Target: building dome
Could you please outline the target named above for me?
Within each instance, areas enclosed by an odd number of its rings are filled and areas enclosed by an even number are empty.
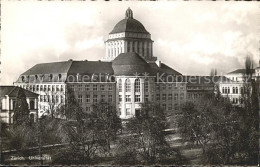
[[[114,74],[118,76],[133,76],[137,73],[141,74],[146,73],[152,74],[152,70],[147,62],[140,56],[137,53],[133,52],[129,52],[125,53],[122,53],[117,56],[112,62],[112,67],[114,71]]]
[[[125,15],[126,15],[125,19],[122,20],[118,22],[110,33],[111,34],[119,33],[124,32],[129,32],[142,33],[149,34],[149,33],[142,24],[143,23],[141,23],[137,20],[133,18],[133,13],[131,9],[129,8],[128,8]]]

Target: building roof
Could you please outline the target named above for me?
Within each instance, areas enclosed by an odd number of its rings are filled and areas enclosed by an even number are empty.
[[[68,73],[66,81],[69,82],[76,81],[82,81],[87,82],[94,81],[92,82],[98,81],[103,82],[108,81],[106,77],[114,74],[114,71],[112,67],[112,62],[93,61],[73,61],[73,62],[68,72]],[[78,76],[78,80],[77,78],[77,74],[81,76]]]
[[[143,58],[135,52],[129,52],[127,53],[122,53],[117,56],[112,62],[112,66],[114,70],[114,74],[118,76],[118,75],[129,76],[133,76],[139,73],[140,74],[149,73],[149,75],[154,75],[155,73],[153,72],[155,72]]]
[[[182,74],[175,70],[163,63],[162,62],[160,67],[155,63],[149,63],[150,67],[157,71],[160,75],[164,73],[168,75],[182,75]]]
[[[72,63],[72,61],[70,60],[68,61],[59,62],[45,63],[37,64],[22,74],[23,75],[29,75],[44,74],[48,74],[59,73],[57,74],[67,73]]]
[[[246,69],[239,69],[235,70],[231,72],[227,73],[230,74],[245,74],[246,73]],[[255,73],[255,70],[253,69],[250,70],[252,71],[250,72]]]
[[[123,32],[127,32],[144,33],[149,34],[149,33],[142,24],[143,23],[141,23],[137,20],[133,18],[133,13],[131,9],[129,7],[126,12],[126,16],[125,19],[122,20],[117,23],[113,29],[109,34],[119,33]]]
[[[1,97],[5,97],[3,96],[8,95],[10,97],[16,97],[19,89],[23,89],[26,96],[27,97],[38,97],[38,94],[32,92],[22,88],[15,86],[0,86],[0,93]]]

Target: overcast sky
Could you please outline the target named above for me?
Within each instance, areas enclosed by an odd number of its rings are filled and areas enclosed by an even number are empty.
[[[257,67],[259,59],[260,15],[258,2],[142,2],[81,2],[77,1],[71,2],[8,2],[4,1],[2,4],[2,27],[1,38],[2,42],[1,47],[2,49],[1,62],[2,79],[1,84],[11,84],[17,79],[19,75],[38,63],[62,61],[66,61],[70,59],[79,60],[99,60],[105,56],[105,47],[104,43],[115,24],[125,17],[125,11],[129,6],[133,11],[134,18],[140,21],[151,34],[152,40],[154,40],[154,55],[160,60],[181,73],[187,75],[208,75],[211,68],[217,68],[219,73],[226,73],[244,66],[244,60],[247,55],[252,56]]]

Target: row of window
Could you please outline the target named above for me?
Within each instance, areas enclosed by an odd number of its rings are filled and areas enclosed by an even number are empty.
[[[167,97],[166,94],[162,94],[162,96],[159,95],[161,94],[156,94],[156,100],[158,101],[163,100],[161,101],[166,101],[166,99],[171,100],[172,100],[172,96],[173,96],[172,94],[168,94],[168,98],[165,97]],[[177,93],[175,93],[174,96],[174,100],[178,100],[179,94]],[[184,100],[184,93],[181,93],[180,96],[180,100]]]
[[[46,76],[49,80],[50,81],[52,81],[54,78],[55,76],[59,81],[62,77],[62,75],[60,74],[56,75],[50,74],[45,75],[43,74],[41,75],[37,75],[31,76],[27,75],[29,76],[21,76],[21,80],[24,81],[28,81],[30,77],[31,78],[36,80],[41,79],[39,80],[44,80]]]
[[[214,87],[204,87],[206,86],[197,87],[193,86],[189,86],[188,85],[187,90],[214,90]]]
[[[100,100],[101,102],[105,102],[107,99],[107,102],[111,102],[113,101],[113,97],[112,95],[108,95],[108,97],[105,96],[107,95],[100,95]],[[90,103],[91,101],[91,95],[86,95],[85,97],[85,101],[86,103]],[[99,98],[99,95],[93,95],[93,103],[97,103]],[[83,103],[83,97],[82,95],[78,95],[78,101],[79,103]]]
[[[64,96],[62,95],[41,95],[38,97],[40,97],[39,101],[41,102],[45,102],[60,103],[64,103]]]
[[[161,94],[156,94],[156,100],[159,101],[166,101],[168,99],[168,100],[172,100],[173,95],[172,94],[168,94],[168,98],[167,99],[167,95],[166,94],[162,94],[162,96],[159,95]],[[178,95],[180,94],[175,93],[174,96],[174,100],[178,100],[179,97],[180,97],[180,100],[184,100],[184,93],[181,93],[180,96]],[[125,102],[131,102],[131,95],[125,95]],[[135,95],[134,100],[136,102],[140,102],[140,95]],[[149,100],[149,95],[145,95],[144,100],[145,98],[145,102],[148,102]],[[122,102],[122,95],[119,95],[119,102]]]
[[[98,91],[98,90],[102,91],[109,90],[107,91],[112,91],[113,89],[113,85],[111,84],[107,85],[107,87],[106,89],[106,85],[102,84],[102,85],[93,84],[95,85],[84,85],[85,86],[81,85],[70,85],[70,89],[74,91],[85,91],[83,90],[88,91],[92,90],[94,91]],[[90,87],[92,86],[92,88]]]
[[[20,87],[21,87],[28,90],[35,92],[36,91],[64,91],[64,86],[62,85],[20,85]]]
[[[160,85],[161,85],[161,89],[164,90],[166,90],[168,87],[168,89],[172,89],[173,85],[174,85],[174,89],[178,89],[178,85],[177,84],[158,84],[157,82],[156,86],[156,90],[160,90]],[[184,85],[182,83],[179,88],[179,89],[183,90],[184,89]]]
[[[222,93],[229,94],[230,92],[230,87],[222,87]],[[232,87],[232,93],[234,94],[238,94],[238,87]],[[242,86],[240,89],[241,95],[244,91],[243,87]]]

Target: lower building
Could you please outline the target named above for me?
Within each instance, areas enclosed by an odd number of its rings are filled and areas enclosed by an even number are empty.
[[[15,86],[0,86],[1,104],[1,111],[0,115],[1,121],[6,122],[4,123],[12,124],[13,122],[13,117],[14,111],[13,113],[16,103],[16,97],[19,89],[23,89],[24,88],[22,88]],[[30,118],[36,121],[38,108],[38,94],[34,93],[24,89],[24,94],[25,92],[26,97],[26,101],[27,101],[30,112]]]

